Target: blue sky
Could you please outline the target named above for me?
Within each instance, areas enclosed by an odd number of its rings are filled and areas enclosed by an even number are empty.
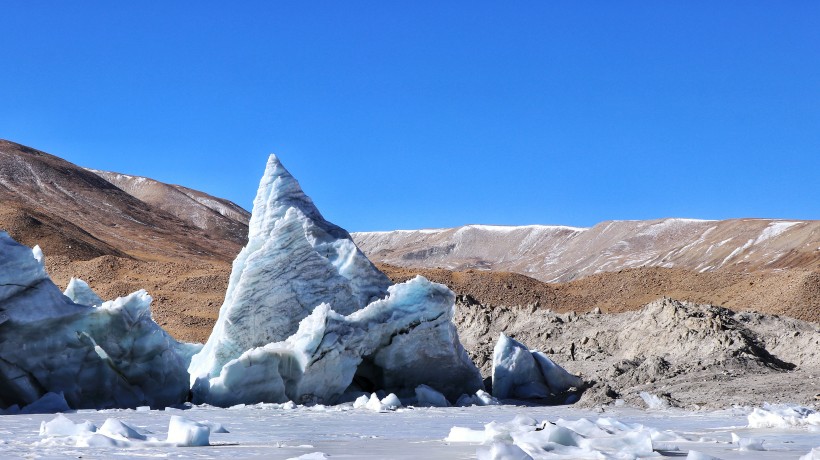
[[[454,226],[471,223],[591,225],[609,219],[774,217],[820,219],[820,2],[683,2],[488,2],[75,2],[27,1],[3,3],[0,33],[0,137],[41,149],[83,166],[141,175],[199,189],[250,207],[268,153],[276,152],[328,219],[352,231]]]

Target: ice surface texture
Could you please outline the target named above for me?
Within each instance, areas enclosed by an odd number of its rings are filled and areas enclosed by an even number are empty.
[[[377,389],[402,395],[414,394],[420,384],[428,385],[454,402],[464,393],[472,394],[483,387],[480,374],[460,344],[455,327],[452,322],[454,295],[446,286],[430,282],[421,276],[388,289],[388,296],[372,303],[362,310],[344,316],[334,311],[326,304],[321,304],[301,323],[297,332],[286,340],[251,349],[226,364],[218,377],[199,380],[193,388],[194,402],[226,406],[243,403],[296,401],[334,403],[353,383],[357,390],[372,391]]]
[[[194,357],[190,369],[192,383],[199,377],[217,378],[226,364],[248,350],[285,340],[297,331],[300,321],[308,316],[319,304],[326,303],[337,313],[347,315],[384,296],[391,281],[361,253],[345,230],[325,220],[291,174],[284,168],[275,155],[271,155],[255,199],[249,227],[249,241],[234,261],[227,292],[214,329],[201,353]]]
[[[499,337],[493,352],[492,393],[496,398],[535,399],[546,398],[553,394],[563,393],[573,387],[580,387],[584,384],[582,379],[571,374],[548,358],[545,354],[536,351],[532,351],[522,344],[502,333]]]
[[[142,290],[112,301],[97,302],[98,297],[83,283],[74,282],[73,297],[87,303],[100,303],[97,307],[77,304],[61,293],[45,272],[40,248],[30,249],[16,242],[4,232],[0,232],[0,388],[0,407],[23,406],[33,403],[49,392],[61,393],[71,408],[135,407],[140,405],[165,406],[184,401],[188,391],[187,364],[197,347],[176,342],[152,320],[149,308],[152,297]]]
[[[445,441],[456,442],[483,443],[486,447],[478,449],[477,455],[479,459],[538,459],[543,458],[570,459],[593,458],[616,458],[630,459],[659,456],[653,451],[671,441],[686,441],[686,439],[671,431],[661,431],[638,424],[623,423],[613,418],[600,418],[593,420],[583,418],[573,421],[560,419],[553,423],[548,421],[539,422],[526,416],[517,416],[512,421],[504,423],[494,422],[485,425],[484,430],[474,430],[462,427],[453,427]]]
[[[780,428],[807,427],[816,431],[820,431],[820,413],[811,408],[797,405],[781,404],[764,404],[761,408],[755,408],[748,416],[748,428]]]

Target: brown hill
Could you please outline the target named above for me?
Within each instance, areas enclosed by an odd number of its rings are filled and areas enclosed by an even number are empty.
[[[26,221],[39,222],[44,229],[55,228],[62,229],[44,240],[41,245],[46,253],[52,255],[66,255],[71,260],[82,260],[101,254],[125,255],[142,260],[167,260],[182,258],[225,261],[230,260],[242,246],[242,241],[215,237],[193,224],[157,207],[140,200],[122,190],[96,174],[52,155],[11,142],[0,139],[0,211],[10,222],[2,222],[4,228],[8,228],[13,238],[28,243],[32,238],[25,225]],[[71,225],[63,230],[66,222]]]
[[[785,315],[809,321],[820,322],[820,272],[796,270],[773,271],[746,273],[712,272],[699,273],[688,270],[653,267],[629,269],[611,273],[602,273],[566,283],[546,283],[515,273],[476,270],[458,271],[397,267],[385,264],[376,265],[395,282],[401,282],[419,274],[433,281],[448,285],[457,294],[470,297],[476,303],[492,306],[531,306],[562,312],[587,312],[597,308],[606,313],[615,313],[636,310],[661,296],[704,304],[719,305],[736,310],[746,310]]]
[[[247,238],[250,213],[232,202],[203,193],[183,186],[167,184],[148,178],[98,170],[88,169],[127,193],[142,201],[171,214],[183,221],[204,231],[213,238],[243,243]]]

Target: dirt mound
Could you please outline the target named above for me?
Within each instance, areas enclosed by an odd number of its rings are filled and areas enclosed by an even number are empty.
[[[485,376],[491,372],[492,349],[501,331],[532,348],[546,352],[556,362],[594,384],[582,397],[582,404],[590,406],[610,402],[619,397],[640,405],[639,392],[646,391],[664,397],[668,404],[686,407],[722,407],[734,403],[759,403],[764,400],[737,390],[750,380],[759,380],[758,390],[771,390],[765,396],[768,401],[811,402],[818,388],[808,385],[797,388],[787,382],[820,372],[820,327],[814,323],[749,312],[735,312],[723,308],[659,298],[637,311],[615,314],[588,313],[581,315],[540,310],[460,304],[457,309],[456,322],[462,342]]]

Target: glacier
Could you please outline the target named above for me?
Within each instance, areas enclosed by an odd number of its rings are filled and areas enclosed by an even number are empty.
[[[298,331],[286,340],[251,349],[226,364],[216,378],[198,380],[193,387],[193,402],[224,406],[265,402],[279,403],[288,402],[334,404],[346,392],[369,392],[380,390],[410,399],[419,385],[426,385],[445,395],[452,402],[464,394],[473,394],[483,389],[481,376],[461,345],[452,321],[454,294],[445,286],[431,282],[420,276],[407,282],[389,287],[387,297],[376,301],[361,310],[345,316],[333,311],[328,304],[321,304],[301,322]]]
[[[284,167],[275,155],[270,155],[254,202],[249,228],[249,241],[234,261],[225,300],[220,309],[217,322],[202,351],[193,358],[189,371],[192,385],[199,378],[217,378],[226,364],[251,349],[282,341],[296,333],[300,322],[322,303],[331,305],[336,313],[347,315],[386,295],[390,280],[373,265],[355,245],[347,231],[325,220],[295,179]]]
[[[270,156],[254,203],[247,245],[235,260],[226,297],[213,332],[201,352],[194,356],[189,367],[193,402],[225,406],[255,403],[311,402],[333,404],[346,394],[371,393],[378,390],[412,399],[419,385],[426,385],[455,403],[462,395],[484,390],[480,373],[461,346],[453,321],[455,295],[447,287],[419,277],[394,286],[358,249],[346,231],[326,221],[275,155]]]
[[[568,372],[541,352],[529,350],[525,345],[501,333],[493,351],[492,388],[493,396],[500,399],[544,399],[554,395],[559,395],[568,391],[573,388],[581,388],[584,383],[582,379]]]
[[[0,389],[0,408],[31,406],[42,398],[53,400],[62,397],[72,409],[150,406],[163,407],[185,401],[189,388],[186,369],[192,355],[199,350],[199,346],[177,342],[154,322],[150,313],[151,298],[144,290],[104,303],[82,281],[74,280],[65,296],[46,274],[42,252],[39,247],[31,249],[16,242],[5,232],[0,232]]]

